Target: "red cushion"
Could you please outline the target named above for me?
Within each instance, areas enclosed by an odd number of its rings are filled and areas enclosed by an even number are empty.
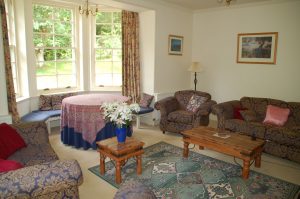
[[[266,116],[263,122],[263,123],[276,125],[279,126],[283,126],[286,122],[288,120],[289,112],[290,114],[290,109],[286,108],[283,108],[271,105],[268,105],[267,108]]]
[[[233,113],[234,115],[233,114],[235,120],[236,119],[244,120],[244,119],[241,114],[240,111],[247,110],[246,108],[236,107],[235,106],[233,111],[235,112]]]
[[[0,159],[0,172],[5,172],[18,169],[21,168],[23,168],[23,165],[20,163],[16,161],[10,160],[6,160]]]
[[[16,130],[9,125],[5,123],[1,123],[3,124],[0,124],[0,158],[5,159],[6,159],[16,151],[24,147],[26,147],[26,145],[22,137],[18,134]]]

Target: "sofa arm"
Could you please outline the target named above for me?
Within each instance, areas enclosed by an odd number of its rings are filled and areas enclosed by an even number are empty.
[[[234,116],[234,107],[239,107],[240,105],[240,101],[236,100],[232,100],[234,101],[230,101],[221,103],[214,105],[213,105],[212,109],[212,113],[216,115],[217,115],[218,123],[218,128],[224,129],[225,127],[225,120],[230,119],[232,119]]]
[[[48,132],[46,124],[44,121],[40,121],[38,122],[30,122],[20,123],[12,125],[12,127],[16,129],[19,134],[21,135],[24,140],[26,144],[33,144],[38,145],[46,143],[49,143]]]
[[[154,109],[160,110],[161,115],[161,119],[167,118],[168,114],[174,111],[179,109],[179,104],[175,97],[167,97],[155,103],[154,107],[156,108]]]
[[[75,191],[76,193],[67,193],[67,195],[78,195],[78,187],[83,181],[82,172],[80,166],[76,160],[57,160],[59,161],[50,162],[42,164],[26,167],[16,170],[0,174],[0,198],[35,198],[49,196],[58,194],[62,192],[68,192],[76,187]]]

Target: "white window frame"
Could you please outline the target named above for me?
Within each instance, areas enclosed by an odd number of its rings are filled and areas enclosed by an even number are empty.
[[[11,66],[13,71],[11,72],[16,75],[14,76],[16,77],[13,76],[14,87],[16,96],[16,98],[18,98],[22,96],[22,93],[20,87],[20,79],[19,74],[20,74],[18,61],[17,48],[18,46],[16,40],[16,26],[15,4],[15,0],[4,0],[5,5],[6,9],[6,13],[8,32],[9,40],[9,44],[10,52],[14,51],[14,58],[13,60],[11,55]],[[12,66],[14,65],[15,67]]]
[[[72,47],[68,48],[74,50],[74,63],[76,66],[75,71],[76,69],[76,85],[75,87],[61,88],[52,88],[45,90],[46,88],[41,90],[41,89],[36,88],[39,95],[41,94],[56,93],[65,92],[76,91],[80,90],[80,64],[78,48],[79,44],[79,27],[78,22],[79,24],[78,10],[77,12],[78,7],[73,4],[70,3],[70,4],[58,2],[53,2],[41,0],[34,0],[36,1],[32,1],[32,9],[34,8],[34,4],[38,4],[44,6],[50,6],[59,8],[63,8],[72,10],[73,14],[73,22],[72,20],[73,27],[72,32],[74,43]],[[54,47],[46,47],[46,49],[63,49],[63,46],[62,48]],[[35,71],[35,76],[37,82],[37,75]],[[34,18],[33,17],[32,20],[32,24],[34,20]],[[35,50],[35,45],[34,48],[33,50]],[[36,59],[34,62],[36,63]],[[36,71],[36,67],[35,65],[35,69]],[[35,34],[34,31],[33,34]]]
[[[91,60],[91,73],[90,77],[91,81],[91,88],[92,90],[105,91],[120,91],[122,90],[122,86],[105,86],[101,87],[97,85],[96,84],[96,49],[97,47],[95,46],[96,42],[96,17],[92,17],[91,20],[91,56],[90,54]],[[107,12],[121,12],[121,10],[119,9],[101,9],[100,12],[102,11]],[[122,51],[122,46],[121,49]],[[122,60],[121,61],[122,63]]]

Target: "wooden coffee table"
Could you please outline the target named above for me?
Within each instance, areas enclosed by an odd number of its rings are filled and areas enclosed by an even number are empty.
[[[231,136],[226,138],[221,138],[225,136],[219,137],[213,135],[218,133],[218,129],[213,128],[209,127],[198,127],[183,132],[183,137],[184,147],[183,156],[188,158],[189,151],[189,147],[188,149],[189,144],[194,144],[199,145],[199,149],[204,149],[204,147],[214,150],[218,152],[226,154],[239,158],[243,160],[243,166],[242,175],[243,179],[248,179],[249,175],[250,161],[253,160],[255,161],[255,167],[261,167],[261,155],[265,141],[261,139],[252,140],[249,136],[242,135],[236,132],[231,132],[225,131],[221,132]]]
[[[144,142],[139,141],[133,138],[127,137],[125,143],[119,144],[115,136],[114,138],[112,138],[97,142],[98,147],[99,147],[98,151],[100,155],[100,173],[102,176],[105,172],[105,161],[106,157],[108,157],[116,162],[115,166],[116,168],[116,177],[115,179],[117,184],[120,184],[122,182],[121,175],[121,167],[126,163],[128,159],[132,157],[136,157],[137,167],[137,174],[141,174],[142,172],[142,165],[141,156],[144,152],[143,148],[144,144]]]

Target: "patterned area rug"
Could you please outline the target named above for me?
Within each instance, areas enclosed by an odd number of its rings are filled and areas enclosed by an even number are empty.
[[[300,186],[269,176],[251,170],[249,179],[244,181],[241,177],[241,166],[228,163],[190,151],[189,158],[182,158],[183,149],[179,147],[163,142],[161,142],[146,148],[142,160],[142,175],[136,175],[136,163],[135,159],[131,158],[122,169],[122,181],[124,182],[131,179],[138,180],[150,187],[158,198],[180,198],[184,199],[203,198],[237,198],[241,199],[246,198],[264,199],[268,198],[272,199],[277,198],[292,199],[296,198],[300,191]],[[106,163],[106,171],[105,175],[100,175],[99,170],[99,165],[89,168],[90,171],[105,180],[112,185],[118,188],[120,187],[115,182],[115,169],[114,165],[111,161]]]

